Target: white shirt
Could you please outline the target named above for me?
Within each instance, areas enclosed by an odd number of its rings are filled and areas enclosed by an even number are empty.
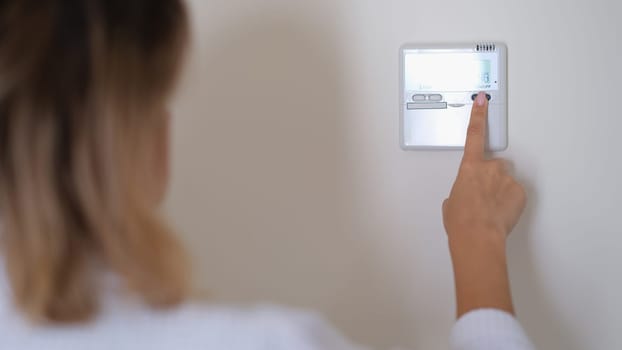
[[[328,324],[317,314],[276,307],[263,306],[245,309],[189,303],[168,311],[152,310],[127,297],[114,288],[103,289],[101,300],[101,310],[92,322],[81,325],[46,327],[34,326],[26,321],[12,303],[4,269],[0,263],[0,349],[44,350],[134,350],[138,349],[161,350],[177,349],[190,350],[361,350],[368,349],[353,344]],[[511,315],[495,310],[479,310],[466,315],[457,322],[452,332],[450,342],[451,350],[533,350],[519,323]]]

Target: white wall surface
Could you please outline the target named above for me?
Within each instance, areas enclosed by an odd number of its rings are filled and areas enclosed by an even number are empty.
[[[239,303],[272,302],[318,309],[351,338],[382,350],[401,345],[416,349],[445,349],[454,314],[453,280],[439,208],[452,183],[461,155],[456,152],[402,152],[398,146],[398,47],[405,42],[451,42],[493,40],[506,42],[509,49],[509,93],[510,149],[501,155],[514,161],[517,175],[529,188],[530,207],[509,242],[511,276],[519,317],[540,349],[622,349],[622,260],[622,195],[621,96],[622,5],[616,0],[428,1],[384,0],[195,0],[190,2],[194,24],[194,43],[175,108],[173,181],[168,206],[171,217],[192,250],[200,284],[209,289],[214,301]]]

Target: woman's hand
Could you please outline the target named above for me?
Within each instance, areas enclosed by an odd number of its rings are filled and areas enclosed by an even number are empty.
[[[480,93],[474,103],[466,141],[464,157],[455,183],[449,197],[443,204],[443,215],[445,228],[448,234],[455,275],[458,306],[458,316],[477,308],[496,308],[513,313],[505,255],[505,240],[518,221],[526,205],[526,195],[524,189],[510,174],[505,161],[497,159],[487,160],[485,150],[487,130],[488,102],[485,93]]]

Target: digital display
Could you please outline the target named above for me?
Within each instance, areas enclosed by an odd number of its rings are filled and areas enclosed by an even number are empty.
[[[477,53],[467,52],[463,53],[437,52],[416,52],[405,55],[405,88],[409,91],[461,92],[465,91],[498,90],[498,78],[497,55],[493,53]]]

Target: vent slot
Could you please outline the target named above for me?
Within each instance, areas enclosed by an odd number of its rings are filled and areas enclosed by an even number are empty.
[[[480,43],[476,45],[476,51],[479,52],[492,52],[496,51],[496,45],[493,43]]]

